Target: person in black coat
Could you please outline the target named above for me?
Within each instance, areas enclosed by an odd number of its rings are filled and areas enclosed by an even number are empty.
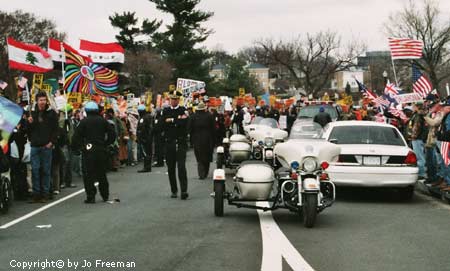
[[[157,109],[156,114],[154,118],[153,132],[154,148],[154,152],[155,160],[156,160],[153,165],[155,167],[163,167],[164,165],[165,149],[165,143],[163,131],[163,125],[162,112],[164,112],[160,109]]]
[[[194,152],[196,157],[198,170],[199,179],[203,180],[208,176],[210,163],[212,162],[213,150],[215,142],[214,130],[215,128],[215,120],[212,114],[206,111],[206,107],[204,103],[200,103],[197,107],[196,112],[192,116],[190,122],[189,131],[193,142],[194,148]]]
[[[138,109],[139,117],[137,129],[137,139],[138,143],[142,146],[143,150],[144,160],[144,167],[142,170],[138,170],[139,173],[151,172],[152,170],[153,137],[153,118],[150,113],[146,112],[146,109],[144,105],[139,105]]]
[[[186,108],[179,105],[179,100],[182,95],[182,93],[178,91],[174,91],[170,96],[171,100],[171,106],[163,110],[162,119],[166,153],[166,160],[171,190],[172,193],[171,198],[177,198],[178,187],[177,186],[176,169],[178,169],[178,175],[181,191],[181,199],[186,200],[189,196],[187,192],[188,184],[186,166],[186,153],[188,148],[187,135],[188,112]]]
[[[94,102],[88,102],[85,107],[87,117],[82,120],[76,129],[73,138],[73,148],[81,150],[82,154],[83,179],[87,198],[84,202],[89,204],[91,203],[95,203],[95,196],[97,191],[94,182],[99,181],[99,190],[104,202],[109,200],[109,185],[106,174],[107,160],[107,147],[113,143],[116,137],[114,129],[106,120],[99,115],[99,110],[98,105]]]
[[[26,127],[27,123],[26,119],[27,117],[27,113],[24,113],[23,117],[19,123],[14,130],[12,134],[9,139],[10,152],[14,143],[16,148],[18,157],[11,157],[14,155],[10,155],[10,162],[11,170],[10,174],[12,187],[13,187],[14,199],[19,200],[25,200],[28,195],[27,170],[26,164],[23,160],[25,153],[25,148],[27,141]],[[26,155],[30,155],[29,153]]]
[[[321,125],[323,129],[328,123],[332,122],[331,116],[326,111],[325,113],[325,108],[322,106],[321,108],[320,106],[319,113],[314,117],[313,121]]]

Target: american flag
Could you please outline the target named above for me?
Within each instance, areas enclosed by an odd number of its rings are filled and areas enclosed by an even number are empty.
[[[422,57],[423,45],[423,41],[406,38],[389,38],[389,45],[391,52],[392,59],[419,59]]]
[[[394,83],[387,83],[385,87],[385,91],[384,89],[385,94],[389,94],[390,93],[394,95],[398,95],[399,94],[399,90],[398,89],[395,85]]]
[[[432,90],[432,85],[430,81],[423,75],[417,67],[416,67],[413,63],[412,68],[413,92],[418,93],[418,94],[425,98]]]
[[[25,88],[27,83],[28,79],[23,76],[19,76],[18,83],[19,87],[23,89]]]
[[[447,167],[450,163],[450,159],[448,153],[449,155],[450,147],[450,142],[446,142],[445,141],[441,142],[441,147],[440,151],[444,161],[444,162]]]
[[[370,90],[362,83],[355,78],[354,78],[358,85],[359,90],[364,97],[368,98],[373,101],[374,100],[377,98],[377,95]]]
[[[0,87],[3,91],[8,85],[8,84],[2,80],[0,80]]]
[[[378,96],[378,97],[372,100],[373,102],[379,106],[382,106],[386,108],[390,106],[391,102],[387,100],[382,96]]]
[[[409,119],[408,118],[403,111],[398,109],[394,107],[390,107],[392,108],[389,108],[388,112],[392,114],[394,116],[401,119],[404,122],[402,123],[406,123]]]

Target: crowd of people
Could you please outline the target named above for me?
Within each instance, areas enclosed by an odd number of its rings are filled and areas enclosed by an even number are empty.
[[[22,118],[9,139],[10,178],[13,186],[14,198],[18,200],[28,200],[32,203],[44,203],[54,198],[61,190],[76,187],[72,182],[74,176],[82,177],[86,191],[86,203],[94,203],[96,192],[94,182],[99,182],[100,195],[104,201],[109,200],[109,187],[106,175],[106,171],[117,171],[126,166],[135,166],[142,161],[143,166],[139,173],[151,172],[153,167],[167,166],[172,199],[177,198],[179,190],[177,183],[179,182],[181,199],[189,198],[186,165],[186,153],[189,147],[193,148],[197,162],[198,179],[206,179],[210,171],[214,148],[222,143],[222,139],[233,132],[244,133],[243,127],[250,124],[255,117],[273,118],[280,123],[280,128],[290,131],[300,111],[304,105],[301,101],[283,110],[268,106],[236,106],[230,111],[224,111],[214,107],[208,108],[205,102],[201,101],[193,107],[184,107],[179,105],[180,91],[174,91],[170,96],[170,102],[165,104],[160,108],[149,107],[142,104],[123,113],[115,111],[111,108],[103,108],[94,102],[90,102],[75,110],[68,104],[63,110],[56,111],[49,107],[47,93],[39,92],[35,98],[36,103],[34,108],[25,108]],[[353,107],[340,115],[339,120],[363,120],[387,122],[399,128],[416,154],[419,171],[419,178],[444,191],[450,191],[450,180],[448,148],[441,148],[450,142],[450,104],[448,100],[441,101],[438,96],[430,94],[424,101],[403,105],[403,115],[393,114],[366,105]],[[322,106],[313,120],[323,127],[332,120]],[[442,150],[448,152],[442,156]]]

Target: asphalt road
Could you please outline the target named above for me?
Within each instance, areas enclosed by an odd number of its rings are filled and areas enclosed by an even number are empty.
[[[93,205],[83,204],[84,194],[75,196],[5,229],[0,230],[0,270],[23,270],[11,267],[21,262],[64,261],[63,269],[35,267],[27,270],[76,270],[66,264],[78,263],[78,270],[261,270],[263,251],[260,222],[257,211],[226,206],[224,218],[216,218],[213,214],[213,202],[209,195],[212,188],[211,181],[202,181],[197,179],[195,160],[191,152],[188,156],[189,200],[170,199],[168,179],[165,168],[156,168],[150,174],[137,174],[138,167],[129,167],[109,175],[112,198],[117,197],[121,202],[113,204],[99,202]],[[306,229],[295,214],[283,210],[272,212],[276,223],[293,246],[315,270],[450,270],[448,227],[450,223],[450,207],[429,197],[417,196],[410,202],[397,201],[394,193],[371,190],[347,190],[338,190],[338,200],[335,205],[319,215],[315,229]],[[0,215],[1,226],[45,205],[20,203],[14,205],[8,215]],[[127,262],[136,264],[134,268],[105,268],[107,262]],[[77,180],[79,187],[74,189],[65,189],[58,199],[81,189],[81,180]],[[293,270],[287,262],[283,260],[283,270]],[[84,261],[92,263],[91,268],[80,268]],[[97,260],[104,261],[104,268],[96,267]],[[263,246],[279,245],[275,239]]]

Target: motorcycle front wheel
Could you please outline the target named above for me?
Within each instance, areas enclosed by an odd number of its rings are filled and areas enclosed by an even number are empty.
[[[305,227],[310,228],[314,226],[317,214],[317,207],[318,203],[317,198],[317,194],[303,194],[304,202],[302,209],[303,221]]]
[[[221,182],[214,182],[214,210],[215,216],[222,217],[224,213],[224,196],[225,184]]]
[[[224,154],[220,153],[221,154],[217,154],[216,167],[218,169],[222,169],[224,164]]]

